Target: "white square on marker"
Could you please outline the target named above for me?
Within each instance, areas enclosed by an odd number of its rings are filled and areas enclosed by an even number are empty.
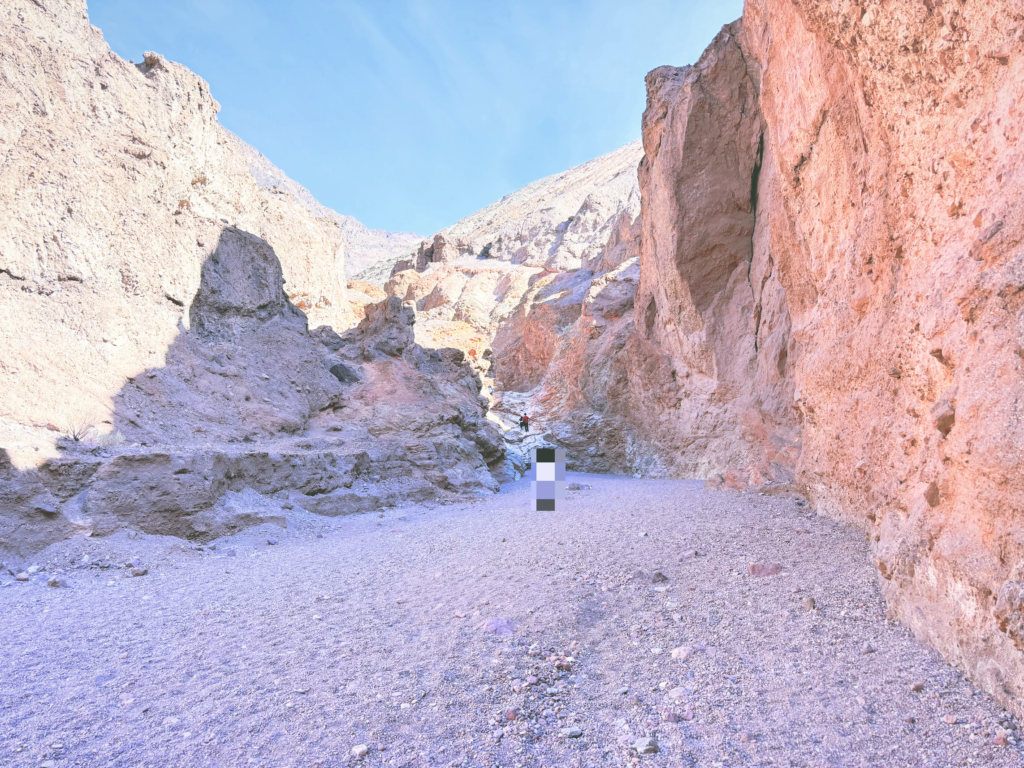
[[[552,462],[537,462],[537,481],[554,481],[556,478],[556,464]]]

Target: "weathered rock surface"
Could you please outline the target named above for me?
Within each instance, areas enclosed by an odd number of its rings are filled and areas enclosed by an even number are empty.
[[[820,511],[862,526],[871,538],[893,613],[1018,713],[1024,700],[1024,643],[1021,639],[1024,484],[1022,281],[1024,273],[1020,103],[1024,100],[1024,18],[1008,3],[921,4],[869,9],[848,2],[748,2],[743,23],[727,26],[694,68],[654,70],[649,77],[641,179],[643,235],[632,321],[599,346],[581,316],[580,332],[562,336],[567,367],[553,366],[534,402],[556,420],[553,437],[596,454],[585,466],[700,477],[727,487],[769,486],[794,480]]]
[[[1024,646],[1017,632],[1021,606],[1011,598],[1024,567],[1024,431],[1020,426],[1024,391],[1024,250],[1022,107],[1024,100],[1024,14],[1011,2],[892,4],[879,9],[848,3],[759,0],[746,6],[743,36],[749,59],[758,62],[766,154],[775,170],[765,204],[764,239],[786,294],[795,353],[787,364],[803,430],[797,478],[821,511],[865,526],[873,541],[892,612],[1016,712],[1024,711]],[[798,72],[809,87],[795,87],[791,73]]]
[[[513,256],[509,260],[562,272],[530,275],[516,305],[496,317],[491,370],[499,395],[529,390],[526,406],[579,469],[696,477],[725,488],[800,487],[822,512],[861,525],[870,534],[893,613],[1018,713],[1024,700],[1024,544],[1021,539],[1024,376],[1021,105],[1024,95],[1024,17],[1008,3],[921,4],[872,8],[845,2],[761,0],[747,4],[743,22],[727,26],[695,66],[650,73],[640,183],[642,215],[639,259],[584,279],[584,261],[551,262]],[[469,281],[456,278],[449,252],[462,230],[451,229],[422,252],[424,275],[394,279],[421,311],[456,313]]]
[[[458,350],[428,351],[414,344],[414,311],[393,297],[368,307],[363,322],[340,336],[325,326],[310,334],[305,316],[284,294],[281,266],[268,242],[229,226],[202,270],[201,285],[190,305],[190,323],[168,349],[164,366],[130,379],[114,398],[113,425],[123,444],[64,441],[62,458],[44,461],[39,468],[18,471],[3,452],[0,481],[0,551],[17,558],[74,533],[109,534],[124,528],[205,541],[247,525],[278,521],[279,513],[239,504],[233,495],[259,493],[320,514],[337,515],[463,493],[491,493],[498,487],[487,465],[501,466],[505,455],[498,427],[483,417],[487,406],[479,394],[480,382]]]
[[[420,499],[495,490],[487,463],[501,464],[503,449],[496,427],[485,420],[479,380],[457,352],[426,352],[415,345],[411,315],[370,287],[356,313],[346,305],[345,253],[363,251],[363,263],[411,246],[418,238],[374,232],[321,206],[303,189],[216,122],[217,105],[202,78],[150,52],[138,66],[114,56],[88,21],[83,1],[64,3],[14,2],[0,9],[0,159],[0,320],[6,329],[0,341],[0,553],[22,559],[46,544],[77,533],[105,534],[124,528],[205,540],[269,516],[226,503],[229,494],[253,493],[332,514]],[[338,498],[340,492],[360,497],[358,505]],[[365,313],[369,317],[349,333],[342,333]]]
[[[385,287],[388,294],[414,303],[418,314],[417,340],[426,347],[453,346],[464,351],[498,408],[507,408],[505,393],[529,392],[541,383],[559,348],[563,334],[579,320],[590,283],[637,256],[639,247],[639,189],[635,169],[643,151],[638,141],[598,159],[527,186],[422,243],[418,253],[397,263]],[[367,273],[367,279],[381,278]]]
[[[111,398],[127,377],[160,365],[199,287],[201,267],[217,246],[221,231],[228,223],[267,240],[280,258],[289,298],[316,323],[345,328],[353,324],[345,298],[345,255],[358,265],[412,245],[411,236],[370,232],[350,218],[329,211],[256,152],[217,124],[218,105],[202,78],[152,52],[136,66],[114,55],[87,18],[85,1],[42,3],[16,0],[0,8],[0,200],[0,320],[5,330],[0,341],[0,417],[3,442],[53,443],[54,433],[41,428],[48,424],[63,430],[90,423],[107,432]]]

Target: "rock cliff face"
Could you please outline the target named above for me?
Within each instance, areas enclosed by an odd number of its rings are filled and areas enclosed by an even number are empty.
[[[345,251],[364,249],[363,262],[409,246],[411,236],[376,234],[326,208],[216,122],[217,105],[203,79],[153,53],[137,66],[113,55],[88,20],[82,1],[44,3],[18,0],[0,7],[0,323],[0,558],[6,565],[74,532],[102,534],[125,527],[204,540],[265,517],[222,503],[229,491],[262,493],[261,510],[288,504],[331,515],[414,499],[496,490],[488,465],[501,464],[503,448],[496,427],[485,420],[479,380],[457,350],[427,351],[414,344],[413,315],[393,299],[374,305],[368,293],[355,314],[346,302]]]
[[[204,541],[279,514],[286,504],[329,516],[364,511],[412,499],[444,498],[456,493],[491,493],[498,487],[487,466],[501,464],[504,452],[497,426],[483,418],[487,405],[479,395],[480,383],[458,350],[426,351],[414,343],[413,310],[392,297],[369,307],[361,324],[338,337],[327,325],[309,332],[306,317],[284,294],[281,264],[267,241],[228,226],[201,271],[200,288],[190,304],[190,323],[168,348],[163,365],[129,378],[114,399],[113,424],[118,440],[62,440],[59,455],[30,468],[14,466],[10,451],[0,449],[0,556],[13,563],[46,545],[76,533],[103,535],[125,528]],[[261,513],[225,505],[230,493],[256,492]]]
[[[1021,117],[1024,83],[1024,15],[1009,2],[893,4],[871,8],[850,2],[750,0],[742,22],[727,27],[693,68],[656,70],[649,75],[641,172],[642,228],[639,280],[631,318],[602,323],[585,309],[576,333],[564,336],[561,350],[534,402],[558,422],[552,432],[593,466],[699,477],[738,488],[795,481],[821,512],[861,525],[874,543],[878,568],[893,613],[1017,713],[1024,712],[1024,543],[1024,427],[1024,276]]]
[[[628,258],[594,270],[590,262],[531,262],[560,272],[531,276],[516,305],[498,318],[490,355],[498,394],[528,408],[549,439],[568,447],[571,464],[582,469],[704,478],[717,487],[803,490],[821,512],[861,526],[871,538],[891,612],[1016,712],[1024,715],[1024,426],[1024,221],[1021,131],[1024,96],[1024,15],[1009,2],[894,4],[877,7],[834,1],[750,0],[742,21],[726,27],[694,67],[657,69],[649,75],[639,182],[642,201],[638,261]],[[426,311],[458,307],[459,288],[446,276],[425,289],[409,289],[411,278],[396,277],[390,289],[410,290]],[[420,252],[421,267],[449,276],[452,229]],[[607,251],[603,233],[592,246]]]
[[[405,249],[410,236],[375,234],[324,207],[216,121],[218,106],[203,79],[153,53],[136,66],[114,55],[88,20],[83,0],[48,3],[15,0],[0,7],[0,201],[0,319],[6,331],[0,339],[0,419],[8,425],[66,427],[69,422],[105,416],[124,378],[161,363],[163,353],[189,315],[189,303],[199,288],[201,267],[217,245],[221,230],[229,223],[268,241],[281,259],[289,298],[317,324],[352,325],[345,299],[345,255],[362,263],[397,248]],[[33,436],[7,429],[4,440],[28,440]]]
[[[803,430],[797,478],[821,511],[863,525],[875,543],[879,569],[893,613],[1019,714],[1024,712],[1024,638],[1020,633],[1024,507],[1024,357],[1024,239],[1022,111],[1024,96],[1024,14],[1015,2],[984,2],[860,5],[850,2],[790,2],[759,0],[746,4],[742,44],[760,82],[765,154],[774,169],[764,203],[764,243],[786,296],[793,338],[787,366]]]

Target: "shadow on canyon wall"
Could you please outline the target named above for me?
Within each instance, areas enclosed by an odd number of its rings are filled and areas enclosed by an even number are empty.
[[[215,507],[225,493],[250,488],[261,494],[283,496],[311,511],[330,515],[357,512],[448,493],[493,492],[498,487],[487,466],[498,470],[504,457],[500,432],[483,418],[478,379],[459,350],[425,351],[413,342],[414,312],[394,298],[371,306],[361,325],[340,335],[325,325],[310,332],[305,314],[287,299],[280,260],[265,239],[228,226],[202,267],[199,288],[162,365],[129,378],[113,398],[113,433],[124,441],[105,440],[103,445],[62,441],[62,454],[29,471],[17,470],[6,451],[0,448],[0,555],[18,560],[77,533],[106,534],[125,527],[203,541],[227,532]],[[260,523],[257,517],[235,525]]]

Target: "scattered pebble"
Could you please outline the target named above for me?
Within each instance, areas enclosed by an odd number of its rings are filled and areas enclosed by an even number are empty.
[[[668,577],[660,571],[655,571],[652,576],[651,583],[660,583],[668,581]]]
[[[360,744],[353,747],[351,751],[354,756],[358,757],[362,757],[368,754],[369,750],[368,746],[364,744]]]
[[[564,737],[569,738],[579,738],[584,735],[584,731],[577,727],[570,727],[561,729],[561,733]]]
[[[911,687],[912,692],[920,692],[924,690],[925,686],[924,682],[915,682]]]
[[[506,618],[492,618],[487,620],[481,625],[484,631],[493,633],[502,636],[507,636],[513,634],[514,628],[513,622]]]
[[[816,607],[816,600],[812,597],[805,597],[800,601],[803,608],[807,610],[814,610]]]
[[[268,538],[267,540],[267,544],[271,546],[277,545],[278,541],[276,539],[272,538]]]
[[[861,647],[861,653],[865,655],[874,653],[875,649],[868,643],[864,643]]]
[[[782,571],[782,566],[778,564],[768,564],[756,563],[748,565],[748,575],[755,577],[766,577],[780,574]]]
[[[51,576],[47,582],[47,586],[54,588],[62,588],[67,586],[66,582],[62,579],[56,576]]]
[[[638,739],[633,745],[633,749],[639,754],[655,754],[659,752],[659,746],[654,738],[649,736]]]
[[[738,734],[739,740],[743,743],[750,743],[754,741],[754,739],[752,735],[746,732],[742,732]]]
[[[30,580],[30,576],[29,573],[23,571],[18,573],[14,577],[16,581],[22,582],[26,582]]]
[[[944,716],[943,720],[946,724],[950,725],[954,725],[958,723],[959,719],[956,715],[949,714],[949,715]]]
[[[136,567],[132,569],[131,574],[134,577],[140,577],[144,576],[148,574],[148,568],[144,567]]]
[[[681,646],[671,650],[671,658],[678,660],[684,661],[690,658],[694,652],[694,648],[687,646]]]

